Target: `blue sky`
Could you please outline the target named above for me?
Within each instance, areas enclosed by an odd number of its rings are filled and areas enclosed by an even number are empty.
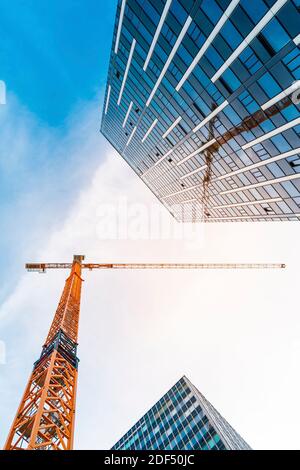
[[[0,4],[0,67],[1,79],[7,83],[8,91],[12,91],[29,110],[47,125],[60,128],[78,100],[92,100],[105,83],[117,0],[62,0],[2,0]]]
[[[34,362],[38,356],[61,292],[66,272],[56,271],[43,276],[25,272],[24,263],[32,261],[70,261],[73,254],[85,254],[90,262],[112,261],[127,262],[285,262],[289,267],[285,271],[237,272],[93,272],[84,274],[79,349],[80,364],[75,439],[76,448],[109,448],[171,386],[185,373],[253,448],[299,448],[299,383],[300,333],[299,310],[293,289],[299,276],[300,254],[295,251],[295,242],[300,236],[300,225],[294,223],[208,224],[198,227],[193,242],[172,235],[155,239],[150,236],[143,238],[138,232],[146,226],[146,232],[157,225],[157,218],[152,224],[150,216],[157,201],[153,195],[101,136],[99,130],[116,4],[114,0],[0,0],[0,77],[7,85],[7,105],[0,105],[0,362],[0,446],[2,446]],[[165,226],[178,231],[178,225],[160,205],[159,234]],[[106,228],[121,227],[122,232],[132,224],[132,236],[118,239],[105,235]],[[274,413],[285,397],[285,413]],[[108,206],[114,210],[106,219],[103,215]],[[113,213],[121,204],[122,214]],[[279,429],[289,429],[289,433],[278,433]],[[1,357],[3,346],[7,353]]]

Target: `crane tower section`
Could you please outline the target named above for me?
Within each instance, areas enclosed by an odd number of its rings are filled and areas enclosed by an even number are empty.
[[[19,450],[23,449],[32,450],[71,450],[73,446],[77,378],[78,363],[77,346],[82,277],[81,279],[81,264],[84,256],[74,256],[71,272],[67,279],[53,320],[39,359],[35,363],[7,440],[5,450]]]

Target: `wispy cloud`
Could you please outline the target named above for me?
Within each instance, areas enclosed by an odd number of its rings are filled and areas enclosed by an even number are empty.
[[[98,131],[99,113],[99,100],[89,103],[82,102],[78,105],[62,130],[56,130],[46,126],[20,104],[14,95],[9,94],[6,106],[0,106],[0,191],[1,231],[0,249],[3,262],[0,276],[2,287],[0,291],[0,300],[9,287],[7,279],[15,279],[16,274],[20,273],[19,267],[23,265],[25,258],[31,255],[31,247],[40,246],[47,232],[51,232],[62,224],[65,216],[81,190],[89,183],[92,173],[105,158],[105,144]]]

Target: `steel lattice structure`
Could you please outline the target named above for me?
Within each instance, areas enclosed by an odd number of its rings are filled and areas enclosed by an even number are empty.
[[[78,328],[82,280],[81,275],[81,262],[83,257],[75,255],[70,275],[67,279],[63,292],[40,357],[35,364],[5,445],[5,449],[16,450],[22,449],[69,450],[73,448],[73,442],[77,377],[78,359],[76,353],[77,348]]]
[[[201,269],[205,270],[210,269],[278,269],[285,268],[287,265],[280,263],[208,263],[111,263],[113,264],[105,263],[100,264],[88,263],[82,263],[81,265],[82,269],[87,269],[91,270],[96,269],[142,269],[182,269],[186,270],[191,269]],[[47,269],[72,269],[72,263],[41,263],[39,264],[26,264],[26,269],[29,271],[34,271],[42,273],[46,272]]]
[[[70,274],[66,281],[60,300],[39,359],[35,363],[26,388],[8,436],[4,450],[69,450],[73,447],[77,378],[78,370],[77,346],[82,279],[81,275],[82,269],[226,269],[280,269],[285,268],[285,264],[194,264],[165,263],[143,264],[133,263],[115,264],[111,263],[97,264],[83,264],[84,256],[75,255],[72,263],[49,263],[27,264],[26,268],[30,271],[44,272],[48,269],[62,268],[71,270]]]

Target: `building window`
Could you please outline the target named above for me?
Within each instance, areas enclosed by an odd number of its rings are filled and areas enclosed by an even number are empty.
[[[164,25],[162,29],[162,34],[171,46],[172,46],[175,44],[176,40],[176,36],[166,23],[164,23]]]
[[[283,61],[293,75],[295,79],[300,79],[300,52],[298,48],[296,48],[284,58]]]
[[[289,36],[284,29],[280,24],[276,18],[273,18],[262,31],[261,34],[268,42],[275,51],[277,52],[283,48],[289,41],[290,43],[290,38]]]
[[[190,65],[192,61],[192,57],[185,47],[182,45],[181,45],[178,50],[178,53],[181,58],[188,67]]]
[[[266,72],[258,81],[259,85],[260,85],[266,94],[269,98],[272,98],[278,94],[282,91],[278,84],[269,72]]]
[[[211,21],[214,25],[217,23],[221,16],[222,16],[223,12],[214,0],[203,0],[201,4],[201,9],[204,11],[206,15]]]
[[[241,85],[241,83],[240,81],[234,72],[229,68],[223,74],[221,78],[220,77],[220,81],[222,77],[223,80],[229,88],[229,93],[231,89],[231,93],[238,89]]]
[[[268,9],[264,1],[262,0],[248,1],[250,0],[241,0],[240,4],[255,24],[257,24],[266,13],[267,13]]]
[[[249,72],[251,74],[253,74],[262,67],[262,62],[261,62],[253,51],[251,47],[249,46],[240,54],[239,58],[241,62],[242,62]]]
[[[178,0],[173,0],[171,5],[170,10],[178,21],[183,25],[185,22],[187,18],[188,14],[184,7],[182,5]]]
[[[206,56],[209,60],[210,62],[214,67],[216,71],[219,67],[220,68],[224,61],[220,55],[213,46],[211,46],[206,53]]]
[[[241,35],[230,20],[227,20],[222,29],[221,35],[225,40],[231,47],[233,50],[237,48],[239,46],[243,39]]]
[[[159,24],[160,16],[157,11],[149,1],[150,0],[148,0],[139,1],[139,2],[142,8],[153,23],[154,22],[157,26],[158,22]]]

